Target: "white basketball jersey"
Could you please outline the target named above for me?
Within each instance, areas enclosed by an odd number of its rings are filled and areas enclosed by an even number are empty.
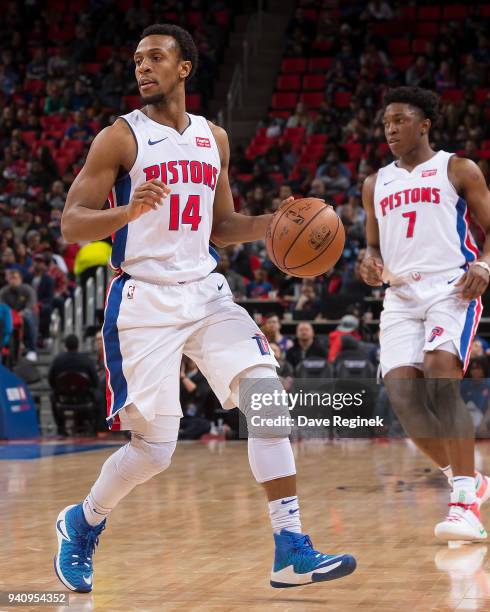
[[[394,162],[378,170],[374,193],[374,206],[380,234],[380,248],[385,267],[384,280],[389,282],[394,277],[421,272],[442,272],[464,266],[478,257],[478,249],[469,230],[469,212],[466,201],[458,195],[448,176],[448,163],[452,153],[439,151],[429,160],[415,167],[411,172],[399,167]]]
[[[207,121],[204,117],[189,114],[190,124],[182,133],[154,121],[138,109],[122,117],[130,126],[137,143],[137,154],[135,162],[129,173],[119,178],[116,182],[109,197],[110,206],[128,205],[135,189],[142,183],[151,179],[159,179],[171,189],[171,194],[163,200],[163,205],[156,210],[149,212],[117,231],[114,237],[111,264],[115,269],[121,269],[133,277],[150,282],[180,282],[199,279],[208,275],[216,265],[216,259],[210,253],[209,240],[212,227],[214,195],[221,167],[218,147]]]

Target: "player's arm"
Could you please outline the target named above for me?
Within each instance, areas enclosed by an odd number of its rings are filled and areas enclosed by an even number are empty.
[[[218,126],[209,123],[220,151],[221,163],[221,170],[216,188],[213,211],[213,223],[211,235],[211,241],[220,247],[230,244],[249,242],[264,239],[267,228],[272,218],[272,214],[253,216],[245,215],[235,212],[234,205],[228,175],[230,155],[229,143],[226,131]],[[292,197],[286,201],[292,201]]]
[[[136,143],[127,125],[122,119],[101,131],[94,140],[91,146],[84,165],[72,184],[68,193],[61,221],[62,235],[67,242],[88,241],[100,240],[107,237],[146,212],[157,209],[163,197],[170,191],[164,184],[156,180],[143,183],[135,190],[131,201],[125,205],[103,210],[104,205],[121,169],[126,170],[131,167],[136,156]]]
[[[367,246],[365,256],[360,267],[360,273],[365,283],[371,286],[378,286],[382,285],[383,262],[380,251],[379,228],[374,209],[374,188],[376,181],[377,174],[375,173],[366,178],[363,184],[362,195],[362,201],[366,216],[365,230]]]
[[[468,207],[485,234],[485,241],[482,256],[478,259],[490,266],[490,194],[483,175],[477,164],[470,159],[453,156],[450,160],[448,170],[449,178],[458,193],[466,200]],[[456,285],[461,287],[461,295],[463,299],[472,300],[483,294],[489,284],[490,274],[483,266],[473,264]]]

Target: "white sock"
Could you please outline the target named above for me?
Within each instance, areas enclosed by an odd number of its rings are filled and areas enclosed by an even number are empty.
[[[471,504],[476,501],[475,482],[475,478],[467,476],[453,476],[453,491],[451,495],[451,501],[455,503]]]
[[[452,489],[452,485],[453,475],[451,465],[449,465],[445,467],[440,467],[441,472],[446,476],[449,484]]]
[[[301,528],[300,514],[298,498],[297,496],[293,496],[275,500],[269,502],[269,511],[272,528],[274,533],[278,533],[283,529],[298,533],[302,533]]]
[[[111,509],[104,508],[97,503],[94,498],[91,491],[83,502],[83,511],[85,518],[90,525],[93,526],[99,525],[108,515],[110,513]]]

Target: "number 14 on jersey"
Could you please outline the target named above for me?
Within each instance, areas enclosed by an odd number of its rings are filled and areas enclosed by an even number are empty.
[[[191,231],[197,231],[202,218],[200,215],[200,195],[190,195],[181,213],[181,209],[180,194],[173,194],[170,196],[169,209],[169,230],[174,231],[179,230],[180,226],[185,224],[191,226]]]

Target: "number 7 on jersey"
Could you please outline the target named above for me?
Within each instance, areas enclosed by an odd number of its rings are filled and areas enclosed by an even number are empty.
[[[407,212],[402,214],[403,217],[409,219],[406,237],[408,238],[412,238],[413,237],[414,229],[416,218],[416,211],[410,211],[412,212]]]

